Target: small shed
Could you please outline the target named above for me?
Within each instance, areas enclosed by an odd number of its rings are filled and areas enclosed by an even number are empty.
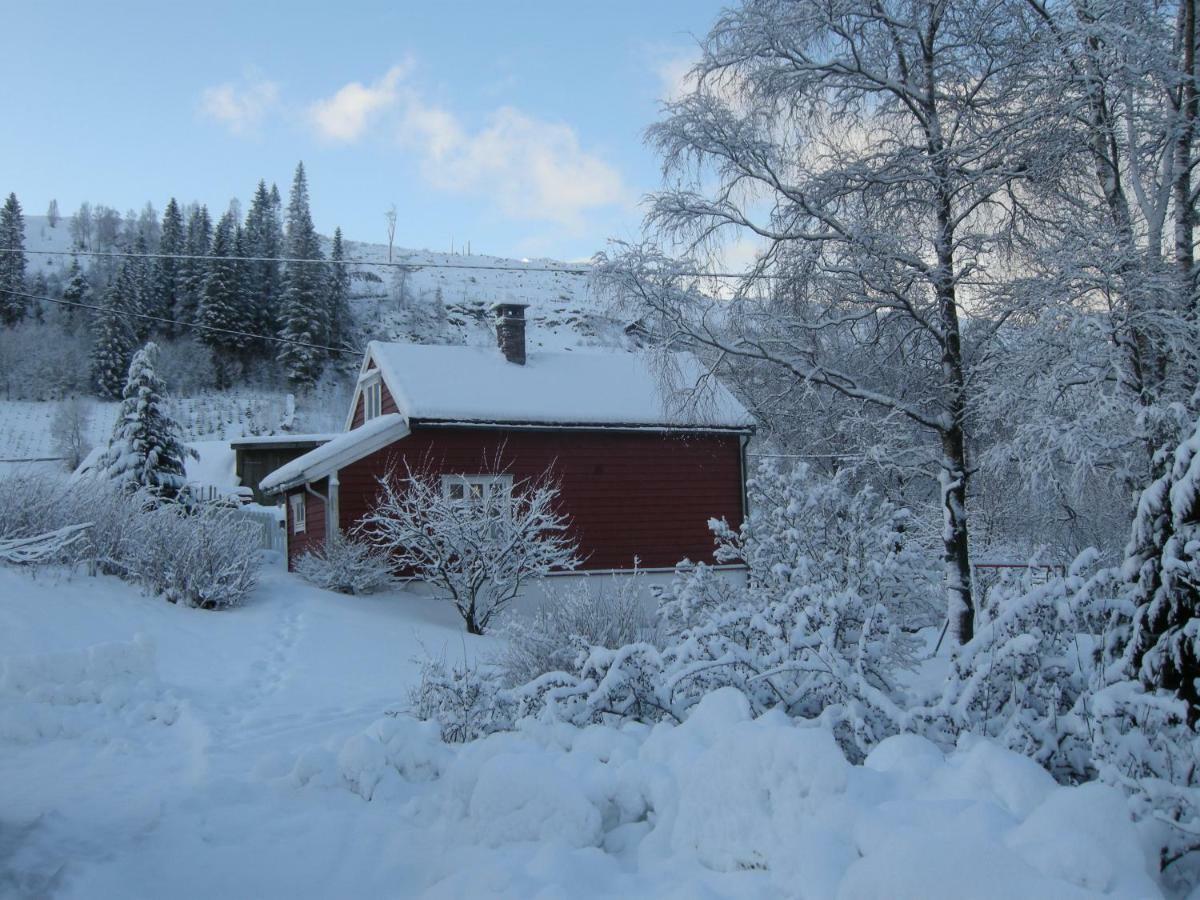
[[[265,493],[259,487],[260,483],[267,475],[299,457],[325,444],[338,435],[334,434],[284,434],[280,435],[242,437],[229,443],[235,455],[235,471],[240,483],[252,489],[254,501],[264,505],[282,503],[282,497]]]

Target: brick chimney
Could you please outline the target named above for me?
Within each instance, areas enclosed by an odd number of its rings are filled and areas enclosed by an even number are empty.
[[[529,304],[510,302],[496,303],[492,308],[496,315],[496,323],[497,343],[507,360],[511,363],[523,366],[526,362],[525,332],[525,310]]]

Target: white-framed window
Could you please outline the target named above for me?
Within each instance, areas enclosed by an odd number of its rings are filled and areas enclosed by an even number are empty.
[[[490,475],[442,475],[442,487],[444,495],[449,499],[475,503],[482,505],[486,502],[511,496],[513,480],[511,475]]]
[[[292,523],[292,531],[295,535],[306,531],[306,508],[305,497],[303,493],[299,493],[289,496],[290,511]]]
[[[362,393],[364,406],[364,422],[369,421],[381,414],[382,388],[381,380],[377,377],[364,385]]]

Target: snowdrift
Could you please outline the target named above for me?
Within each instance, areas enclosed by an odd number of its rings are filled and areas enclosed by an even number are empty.
[[[682,726],[576,727],[539,723],[462,746],[443,745],[434,726],[403,717],[385,718],[338,747],[304,753],[286,780],[300,790],[345,789],[426,826],[414,835],[434,861],[422,896],[528,896],[545,889],[552,896],[694,896],[709,890],[721,895],[862,898],[1150,897],[1160,895],[1122,795],[1100,784],[1061,788],[1038,764],[983,739],[967,740],[947,757],[924,738],[908,735],[886,739],[860,767],[849,764],[828,732],[770,713],[753,720],[745,697],[731,688],[709,695]]]

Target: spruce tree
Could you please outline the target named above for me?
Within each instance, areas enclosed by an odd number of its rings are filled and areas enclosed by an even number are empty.
[[[78,258],[73,257],[67,276],[67,283],[62,294],[62,299],[72,304],[89,304],[91,300],[91,288],[87,278],[79,263]],[[65,305],[63,316],[67,324],[71,326],[84,318],[82,309],[78,306],[72,305]]]
[[[160,256],[155,262],[153,280],[152,298],[149,311],[153,314],[168,319],[177,318],[183,287],[183,260],[174,257],[186,254],[186,238],[183,218],[176,200],[172,197],[168,202],[163,215],[159,248]],[[177,327],[160,323],[159,331],[172,337],[177,331]]]
[[[155,371],[158,349],[151,341],[133,355],[122,390],[122,400],[111,439],[96,468],[108,477],[132,490],[145,489],[165,499],[174,498],[185,484],[185,460],[196,455],[183,441],[180,427],[165,411],[163,401],[164,386]]]
[[[10,194],[0,209],[0,252],[0,286],[0,323],[10,326],[16,324],[25,316],[28,305],[28,299],[20,295],[26,292],[25,272],[26,264],[24,237],[24,222],[21,207],[14,192]]]
[[[189,324],[196,322],[207,273],[207,262],[212,240],[212,226],[206,206],[197,206],[192,209],[188,219],[185,242],[187,259],[182,261],[180,274],[182,281],[175,317],[178,321]]]
[[[204,327],[199,334],[199,339],[212,349],[219,387],[228,387],[231,382],[237,354],[246,346],[247,338],[228,332],[245,330],[244,313],[238,279],[239,262],[234,259],[236,242],[236,224],[231,213],[226,213],[219,222],[214,239],[201,301],[198,323]]]
[[[297,387],[310,387],[322,373],[324,352],[306,344],[325,344],[328,338],[323,265],[292,261],[285,268],[280,337],[289,342],[280,344],[278,357],[290,382]],[[306,178],[302,162],[297,167],[288,206],[285,257],[294,260],[318,260],[322,258],[317,235],[311,219]]]
[[[128,266],[123,266],[105,293],[102,310],[95,315],[94,338],[91,354],[91,377],[98,396],[107,401],[120,398],[136,342],[136,336],[129,317],[128,298],[132,293],[131,274]]]
[[[278,211],[265,182],[260,180],[246,217],[245,234],[245,255],[255,260],[246,264],[243,284],[249,306],[254,312],[253,332],[265,335],[275,334],[279,326],[276,313],[281,287],[281,272],[278,260],[281,248],[280,229]],[[266,341],[257,348],[266,351]]]
[[[149,250],[148,241],[139,233],[135,236],[132,248],[132,256],[126,259],[121,266],[129,270],[130,293],[126,305],[129,310],[140,315],[156,315],[153,311],[153,272],[152,261],[148,258]],[[133,318],[132,322],[134,333],[139,343],[145,340],[157,323],[145,318]]]
[[[343,346],[348,340],[352,324],[349,302],[350,282],[349,271],[345,261],[342,231],[339,227],[335,229],[330,255],[329,276],[327,287],[327,316],[329,324],[329,346],[338,347]]]
[[[1188,704],[1188,724],[1195,729],[1200,722],[1200,420],[1189,438],[1183,441],[1168,460],[1168,470],[1145,490],[1140,498],[1123,569],[1135,610],[1125,661],[1129,674],[1141,681],[1146,688],[1170,691]]]

